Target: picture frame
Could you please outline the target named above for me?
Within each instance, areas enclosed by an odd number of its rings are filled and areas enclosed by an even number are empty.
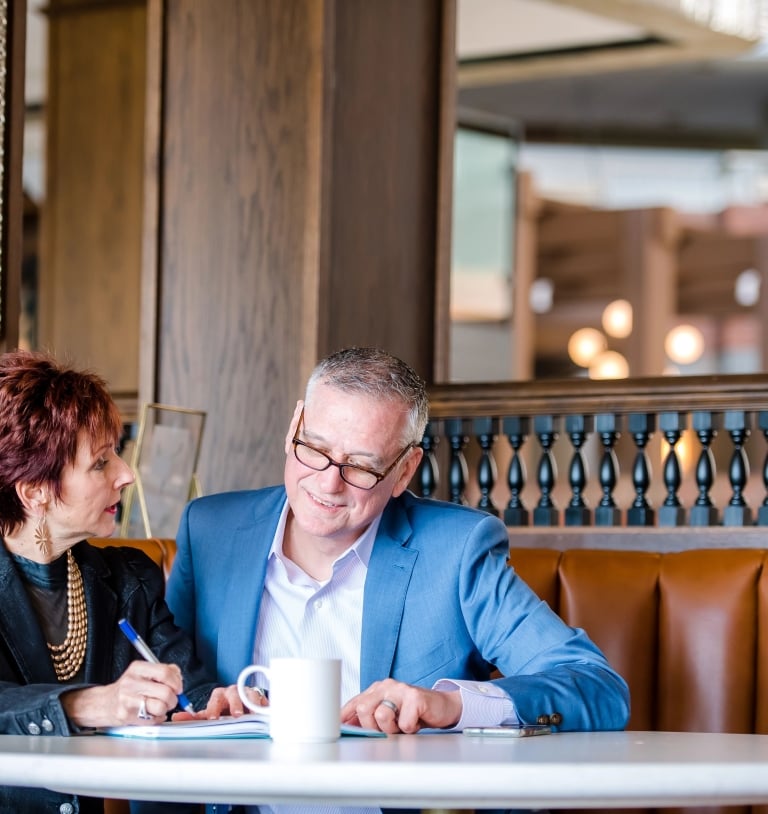
[[[155,403],[147,403],[142,406],[136,440],[122,453],[130,460],[136,480],[126,489],[123,497],[120,536],[137,538],[144,537],[175,538],[181,514],[188,501],[202,494],[197,468],[206,418],[204,411]]]

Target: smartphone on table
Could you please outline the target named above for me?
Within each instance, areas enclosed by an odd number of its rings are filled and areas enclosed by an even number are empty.
[[[550,734],[552,730],[551,726],[544,724],[519,724],[515,725],[482,727],[468,727],[463,730],[464,735],[472,736],[495,737],[504,738],[517,738],[528,737],[538,735]]]

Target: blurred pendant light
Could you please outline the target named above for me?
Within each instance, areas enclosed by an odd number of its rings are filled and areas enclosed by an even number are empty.
[[[605,350],[607,346],[607,341],[605,336],[599,331],[593,328],[581,328],[574,332],[571,336],[568,342],[568,353],[572,361],[577,365],[584,367],[588,367],[596,356]]]
[[[681,324],[670,330],[665,339],[664,349],[669,359],[677,364],[686,365],[694,363],[700,359],[704,350],[704,338],[702,332],[695,326],[688,324]]]
[[[595,357],[589,367],[589,378],[594,380],[617,379],[627,378],[629,374],[629,366],[625,357],[621,354],[615,351],[604,351]]]
[[[626,338],[631,334],[633,326],[633,311],[632,306],[626,299],[617,299],[608,304],[605,308],[602,314],[602,324],[603,328],[608,335],[617,338]]]

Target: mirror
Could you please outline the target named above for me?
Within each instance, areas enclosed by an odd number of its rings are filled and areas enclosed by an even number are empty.
[[[518,139],[513,125],[502,120],[461,110],[457,127],[454,150],[452,236],[450,340],[451,354],[450,381],[504,380],[517,378],[512,350],[515,341],[514,320],[516,201]]]
[[[516,205],[509,243],[517,245],[511,298],[516,305],[503,343],[487,328],[481,340],[459,326],[451,334],[461,346],[452,350],[453,358],[475,357],[471,372],[457,365],[453,381],[489,381],[509,369],[509,378],[650,376],[668,374],[752,373],[768,369],[768,338],[763,328],[768,311],[768,156],[762,111],[768,47],[763,3],[670,3],[663,13],[657,3],[616,4],[608,0],[542,2],[538,0],[457,0],[458,109],[503,121],[516,133]],[[573,335],[584,328],[601,334],[595,347],[603,356],[576,363],[567,349]],[[472,234],[476,210],[461,223],[469,183],[456,172],[453,229]],[[607,332],[603,312],[615,302],[630,304],[632,317],[629,333]],[[679,355],[672,344],[681,329],[701,345],[697,354]],[[463,152],[464,124],[459,115],[455,145],[458,157]],[[464,304],[452,300],[452,313],[461,314]]]

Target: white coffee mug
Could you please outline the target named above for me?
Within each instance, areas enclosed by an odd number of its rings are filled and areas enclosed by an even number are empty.
[[[261,665],[250,665],[242,670],[238,677],[237,688],[243,704],[253,711],[268,716],[270,736],[274,741],[289,743],[319,743],[335,741],[340,735],[341,662],[337,659],[311,658],[282,658],[271,658],[269,667]],[[257,673],[263,674],[269,680],[269,706],[265,707],[256,705],[246,692],[246,682],[250,676]]]

